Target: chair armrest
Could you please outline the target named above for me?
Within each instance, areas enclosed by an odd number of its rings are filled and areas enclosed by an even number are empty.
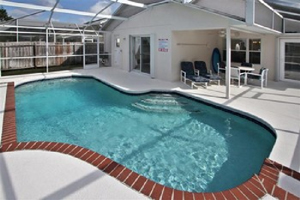
[[[195,75],[199,76],[200,75],[200,71],[197,69],[195,69]]]
[[[182,70],[181,71],[181,76],[186,77],[186,72]]]
[[[217,75],[218,74],[219,76],[220,70],[226,71],[226,65],[225,68],[220,67],[220,63],[217,63],[218,67]]]

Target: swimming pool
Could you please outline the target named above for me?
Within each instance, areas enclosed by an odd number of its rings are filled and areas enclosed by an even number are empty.
[[[150,93],[142,95],[128,95],[120,92],[94,79],[88,78],[68,78],[64,79],[50,80],[31,83],[16,88],[16,112],[18,141],[50,141],[61,142],[78,145],[95,151],[108,157],[136,172],[156,182],[176,189],[194,192],[210,192],[219,191],[235,187],[252,177],[254,173],[258,173],[264,160],[269,154],[275,142],[275,137],[265,128],[258,124],[230,113],[176,94],[170,94]]]

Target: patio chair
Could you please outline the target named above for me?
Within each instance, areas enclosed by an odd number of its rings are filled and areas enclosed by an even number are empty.
[[[241,65],[241,66],[246,67],[252,68],[253,66],[253,64],[251,63],[246,62],[242,62]],[[247,71],[241,70],[241,73],[243,73]]]
[[[212,82],[217,82],[219,86],[220,84],[221,77],[219,75],[213,74],[212,75],[211,70],[210,70],[209,74],[206,67],[206,63],[203,61],[195,61],[194,64],[196,72],[198,70],[199,75],[208,79],[209,79],[209,83]]]
[[[221,76],[220,74],[224,74],[225,77],[226,71],[226,66],[224,62],[221,62],[217,64],[218,66],[218,76],[222,77]]]
[[[242,79],[244,79],[244,85],[247,83],[246,78],[247,80],[246,73],[241,73],[239,68],[231,68],[231,78],[229,79],[233,80],[237,80],[238,82],[238,87],[240,87],[241,78]]]
[[[196,72],[194,69],[193,64],[192,62],[188,62],[184,61],[185,62],[181,62],[181,77],[180,77],[182,82],[184,82],[184,84],[187,84],[187,80],[191,82],[191,88],[198,87],[197,84],[201,84],[205,86],[203,87],[206,88],[209,81],[207,78],[200,76],[199,75],[199,71]]]
[[[253,64],[251,63],[246,62],[242,62],[241,65],[242,66],[249,67],[253,67]]]
[[[260,70],[259,74],[255,73],[247,73],[246,76],[246,82],[248,79],[253,80],[259,80],[260,82],[261,88],[263,88],[263,86],[267,87],[267,77],[268,71],[269,69],[262,67]]]
[[[199,71],[199,75],[204,77],[208,75],[210,75],[211,71],[211,69],[209,74],[206,67],[206,63],[203,61],[196,61],[194,62],[195,70],[198,70]]]

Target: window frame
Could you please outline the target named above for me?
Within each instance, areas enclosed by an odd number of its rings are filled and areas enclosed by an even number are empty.
[[[241,50],[231,49],[231,52],[245,52],[245,62],[250,62],[250,57],[250,53],[260,53],[260,56],[259,63],[255,63],[251,62],[252,63],[257,65],[261,65],[262,58],[261,54],[262,44],[262,39],[260,38],[256,38],[256,37],[254,38],[233,38],[231,39],[241,40],[245,40],[246,42],[246,50]],[[259,40],[260,42],[260,49],[258,50],[250,50],[250,40]],[[226,47],[224,48],[225,45],[223,45],[223,53],[227,51]],[[227,56],[223,55],[223,61],[227,61],[224,58]],[[223,40],[224,44],[226,44],[226,39]],[[230,62],[237,63],[237,61],[236,61],[232,61]]]

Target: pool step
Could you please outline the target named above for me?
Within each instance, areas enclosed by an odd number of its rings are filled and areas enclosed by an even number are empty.
[[[169,98],[168,99],[160,98],[148,98],[146,99],[141,99],[141,102],[148,104],[157,105],[163,105],[176,106],[180,106],[185,105],[188,103],[179,101],[177,99],[173,99]]]
[[[150,94],[146,96],[151,99],[164,99],[177,100],[181,98],[178,96],[173,95],[169,94]]]
[[[165,113],[184,113],[188,112],[188,111],[179,107],[160,106],[150,105],[145,104],[136,102],[137,103],[133,103],[132,106],[141,110],[146,111],[154,112]]]
[[[163,113],[191,113],[200,112],[200,110],[193,107],[186,102],[180,97],[175,95],[167,94],[150,94],[145,97],[147,98],[143,98],[132,104],[132,106],[141,110],[145,111]]]

